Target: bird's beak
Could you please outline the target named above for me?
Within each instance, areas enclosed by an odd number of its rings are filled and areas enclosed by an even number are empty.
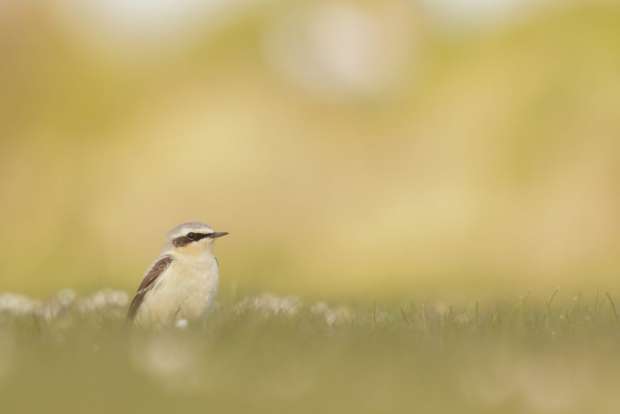
[[[213,239],[225,236],[229,234],[228,232],[213,232],[208,235],[209,238],[213,238]]]

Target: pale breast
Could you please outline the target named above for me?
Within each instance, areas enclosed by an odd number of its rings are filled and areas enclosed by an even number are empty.
[[[194,260],[189,261],[175,258],[173,262],[159,278],[154,286],[146,295],[136,318],[138,323],[145,324],[168,325],[179,319],[195,320],[204,317],[212,304],[218,288],[219,276],[217,262],[214,257],[198,261]]]

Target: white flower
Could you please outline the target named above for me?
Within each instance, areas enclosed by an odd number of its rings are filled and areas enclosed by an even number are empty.
[[[77,301],[77,308],[79,312],[84,314],[89,313],[123,309],[127,306],[129,299],[128,294],[124,291],[106,289],[96,292],[89,296],[82,298]]]
[[[63,307],[68,307],[73,304],[77,296],[76,292],[74,290],[70,289],[62,289],[56,294],[55,298],[59,305]]]
[[[77,294],[71,289],[63,289],[36,309],[36,314],[47,321],[55,319],[62,313],[68,310],[74,304]]]
[[[314,314],[323,317],[326,323],[330,326],[332,326],[352,321],[353,319],[353,315],[352,311],[348,308],[344,306],[340,306],[332,308],[324,302],[320,301],[311,306],[310,311]]]
[[[23,316],[30,315],[36,312],[39,307],[41,307],[41,302],[19,294],[11,293],[0,294],[0,314],[7,314],[13,316]]]
[[[325,312],[329,311],[329,307],[326,303],[321,301],[322,302],[318,302],[311,306],[310,310],[313,314],[320,315],[324,314]]]
[[[237,314],[245,313],[252,310],[261,312],[266,315],[278,315],[295,316],[301,307],[301,303],[300,299],[292,296],[280,297],[268,293],[253,297],[247,297],[235,305],[234,309]]]

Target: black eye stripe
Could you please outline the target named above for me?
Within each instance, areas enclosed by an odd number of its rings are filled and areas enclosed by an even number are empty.
[[[210,237],[210,234],[205,233],[189,232],[185,236],[181,236],[176,238],[171,241],[175,247],[181,247],[200,240],[204,238]]]
[[[209,236],[208,234],[202,233],[190,232],[185,236],[192,240],[198,241]]]
[[[193,242],[194,240],[186,236],[182,236],[175,238],[172,240],[172,244],[176,247],[181,247],[189,244]]]

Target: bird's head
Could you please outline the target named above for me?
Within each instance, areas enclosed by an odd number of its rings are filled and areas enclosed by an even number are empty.
[[[188,222],[180,225],[171,230],[168,234],[168,239],[173,249],[180,253],[194,255],[198,255],[207,251],[211,251],[212,245],[217,238],[227,235],[227,232],[218,232],[212,229],[209,225],[198,222]]]

